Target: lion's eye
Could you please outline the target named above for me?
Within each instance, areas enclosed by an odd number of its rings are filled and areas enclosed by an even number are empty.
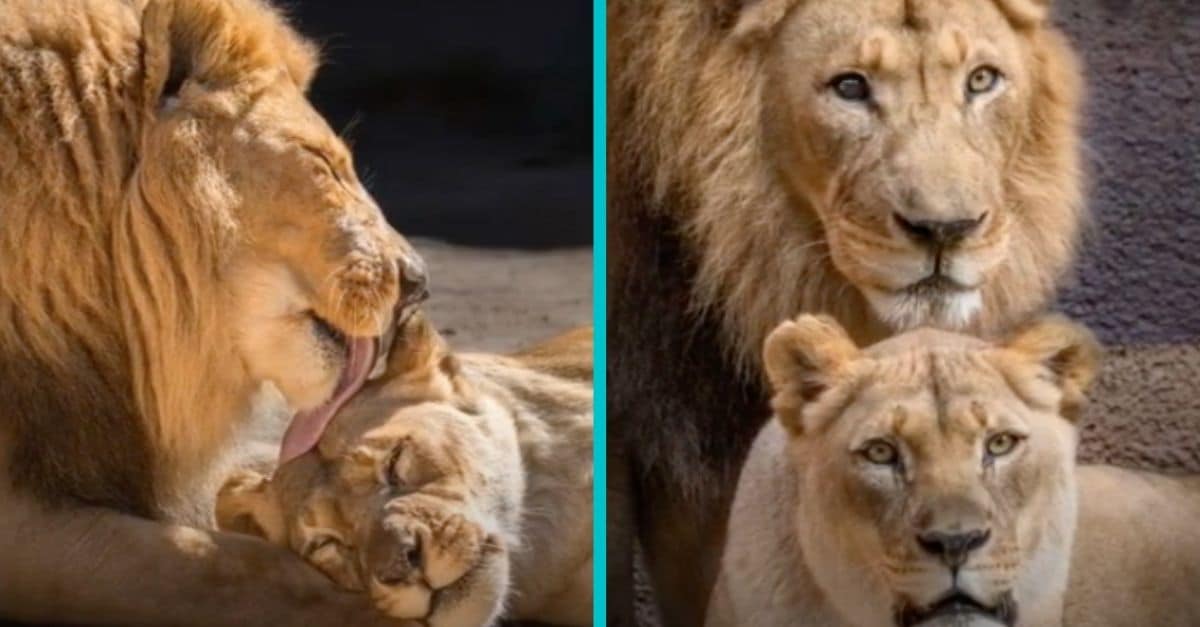
[[[986,450],[989,457],[1000,457],[1011,453],[1016,447],[1021,438],[1011,433],[1000,433],[990,437],[986,443]]]
[[[893,465],[897,463],[899,458],[898,452],[894,445],[883,440],[874,440],[867,443],[862,450],[862,454],[865,459],[873,464],[882,465]]]
[[[837,76],[832,79],[829,84],[830,88],[841,98],[848,101],[854,101],[858,102],[870,100],[871,95],[871,91],[869,83],[866,77],[857,73],[845,73]]]
[[[968,78],[966,87],[969,96],[976,96],[984,94],[993,90],[999,82],[1000,78],[1000,73],[996,68],[989,66],[980,66],[971,72]]]

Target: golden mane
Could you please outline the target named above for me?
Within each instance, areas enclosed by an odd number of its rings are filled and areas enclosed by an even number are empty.
[[[860,342],[887,334],[871,316],[865,300],[832,266],[819,222],[804,198],[790,192],[767,157],[762,130],[765,51],[769,48],[772,30],[799,0],[762,0],[741,10],[736,3],[649,0],[610,3],[609,180],[632,181],[652,197],[651,208],[677,227],[696,263],[690,305],[721,320],[724,347],[744,371],[757,372],[762,340],[774,325],[800,311],[830,313],[849,327]],[[1040,25],[1045,6],[1023,0],[996,1],[1033,50],[1034,108],[1020,128],[1020,152],[1008,167],[1007,201],[1018,217],[1008,258],[984,288],[982,314],[973,330],[990,334],[1032,313],[1051,297],[1073,256],[1083,215],[1082,176],[1078,156],[1077,110],[1082,88],[1077,61],[1060,32]]]
[[[0,277],[0,375],[14,404],[14,478],[48,498],[71,494],[82,499],[142,512],[221,445],[246,390],[224,387],[232,375],[217,368],[229,362],[223,301],[215,286],[240,228],[231,210],[236,194],[210,155],[203,131],[196,122],[161,130],[172,112],[162,99],[191,88],[183,79],[228,87],[225,97],[205,104],[237,111],[278,76],[281,66],[301,89],[316,69],[316,49],[293,33],[278,13],[258,0],[224,0],[49,3],[13,0],[0,15],[0,71],[12,79],[0,82],[0,196],[3,200]],[[143,446],[105,451],[98,439],[111,437],[113,442],[143,442]],[[72,414],[82,417],[70,426],[54,422]],[[147,484],[165,472],[164,483],[151,489]]]

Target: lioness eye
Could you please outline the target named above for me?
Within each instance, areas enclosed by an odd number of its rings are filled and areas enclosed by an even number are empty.
[[[848,101],[865,101],[869,99],[871,95],[870,87],[866,77],[857,73],[847,73],[835,76],[829,84],[835,93],[841,98]]]
[[[996,68],[989,66],[981,66],[972,71],[968,78],[967,85],[967,90],[969,95],[974,96],[983,94],[993,90],[998,83],[1000,76],[999,72]]]
[[[998,457],[1006,455],[1012,452],[1015,448],[1019,441],[1018,437],[1010,433],[999,433],[989,438],[986,444],[986,449],[989,456],[994,457]]]
[[[871,463],[881,465],[894,465],[898,460],[898,452],[892,444],[882,440],[873,440],[866,445],[861,454]]]
[[[310,556],[324,555],[329,555],[331,551],[338,551],[345,544],[338,538],[331,535],[321,535],[311,539],[304,548],[303,553]]]

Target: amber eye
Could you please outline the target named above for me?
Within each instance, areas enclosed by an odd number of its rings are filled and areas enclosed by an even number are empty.
[[[1020,441],[1019,437],[1011,433],[999,433],[990,437],[986,443],[986,450],[989,457],[1000,457],[1008,454],[1012,452]]]
[[[884,440],[872,440],[865,445],[861,452],[862,456],[868,461],[874,464],[881,465],[894,465],[898,462],[899,456],[898,452],[894,445]]]
[[[967,91],[970,96],[976,96],[984,94],[993,90],[999,82],[1000,78],[1000,73],[996,68],[989,66],[980,66],[971,72],[967,81]]]
[[[869,83],[866,77],[857,73],[847,73],[836,76],[829,83],[830,88],[841,98],[848,101],[854,101],[858,102],[870,100],[871,95],[871,91]]]

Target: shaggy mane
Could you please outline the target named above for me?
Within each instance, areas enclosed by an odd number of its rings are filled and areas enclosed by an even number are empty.
[[[861,342],[873,341],[889,333],[875,318],[861,294],[834,269],[818,218],[806,201],[789,190],[767,157],[762,128],[762,90],[767,87],[764,63],[775,25],[801,0],[762,0],[747,3],[739,18],[736,2],[698,2],[686,0],[646,0],[610,3],[610,33],[609,180],[633,181],[652,201],[649,210],[677,227],[697,265],[689,304],[697,312],[720,320],[724,348],[744,374],[760,372],[760,349],[768,331],[798,312],[831,313]],[[991,334],[1032,313],[1050,298],[1074,254],[1083,214],[1082,177],[1078,159],[1077,107],[1082,88],[1077,60],[1058,31],[1033,25],[1031,21],[1044,16],[1044,4],[1027,0],[995,0],[1033,50],[1034,104],[1015,159],[1006,164],[1008,201],[1016,217],[1008,258],[984,290],[982,312],[973,331]]]

